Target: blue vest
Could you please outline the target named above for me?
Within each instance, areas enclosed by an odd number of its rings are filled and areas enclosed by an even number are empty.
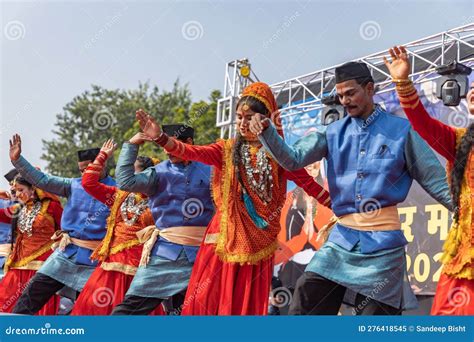
[[[68,233],[71,237],[83,240],[102,240],[106,232],[106,220],[110,214],[110,210],[106,205],[90,196],[82,187],[81,178],[76,178],[72,180],[71,189],[71,194],[67,202],[62,215],[61,224],[62,230]],[[75,262],[79,264],[90,265],[95,265],[96,263],[92,263],[89,258],[92,252],[91,250],[70,244],[63,253],[68,258],[76,254]],[[108,176],[99,182],[107,185],[114,186],[116,181]]]
[[[177,226],[205,226],[206,228],[214,213],[214,207],[210,190],[210,174],[211,170],[210,166],[197,162],[193,162],[185,166],[182,164],[173,164],[169,161],[164,161],[155,166],[155,169],[158,181],[158,188],[150,198],[150,207],[156,225],[159,229]],[[160,238],[155,245],[151,254],[165,257],[172,260],[176,260],[183,247],[189,260],[194,261],[198,248],[174,244]]]
[[[392,115],[379,108],[369,123],[365,123],[360,119],[355,119],[348,116],[341,120],[335,122],[327,127],[326,136],[328,148],[327,169],[327,176],[329,188],[331,195],[333,212],[338,216],[363,211],[364,203],[376,199],[384,207],[394,205],[405,200],[412,182],[412,178],[408,172],[404,154],[408,133],[411,127],[408,120]]]

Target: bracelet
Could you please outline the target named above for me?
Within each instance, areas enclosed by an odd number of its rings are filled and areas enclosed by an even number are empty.
[[[407,78],[408,79],[393,79],[392,77],[392,82],[398,84],[412,83],[411,82],[411,80]]]
[[[169,139],[169,136],[163,132],[161,132],[160,136],[152,140],[155,142],[155,143],[163,147],[165,146]]]

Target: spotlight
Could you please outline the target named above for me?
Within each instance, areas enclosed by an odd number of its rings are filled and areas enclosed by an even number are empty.
[[[240,75],[243,77],[247,78],[250,76],[251,70],[250,64],[249,64],[247,60],[243,60],[241,65],[240,68]]]
[[[472,70],[471,68],[455,61],[448,64],[440,66],[436,68],[437,73],[442,76],[436,83],[436,96],[443,101],[444,105],[449,106],[458,106],[462,98],[465,98],[468,91],[468,76]]]
[[[338,120],[342,119],[345,115],[344,107],[341,104],[337,95],[331,95],[329,96],[323,97],[321,102],[325,105],[322,112],[321,117],[321,121],[323,125],[328,125]]]

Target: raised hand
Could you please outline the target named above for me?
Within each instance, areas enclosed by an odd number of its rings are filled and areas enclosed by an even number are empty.
[[[390,73],[393,79],[408,79],[410,71],[410,64],[408,60],[408,56],[405,47],[401,46],[396,46],[388,50],[391,57],[391,62],[386,58],[384,56],[384,62]]]
[[[252,117],[249,123],[249,129],[252,133],[256,135],[260,135],[270,124],[270,120],[265,116],[261,114],[257,113],[252,116]]]
[[[9,142],[10,149],[9,152],[10,159],[13,161],[18,160],[21,154],[21,139],[20,135],[16,134],[15,134]]]
[[[114,139],[108,139],[102,146],[100,151],[105,153],[107,154],[107,158],[111,158],[110,157],[116,149],[117,148],[117,144],[112,140]]]
[[[129,141],[130,144],[141,145],[145,142],[147,141],[151,141],[152,139],[147,135],[141,132],[139,132],[135,134]]]
[[[12,196],[10,192],[5,190],[0,190],[0,199],[11,200],[12,200]]]
[[[161,128],[160,126],[153,117],[152,117],[142,109],[139,109],[136,113],[136,118],[139,123],[141,129],[143,133],[152,139],[154,139],[158,138],[161,134]]]

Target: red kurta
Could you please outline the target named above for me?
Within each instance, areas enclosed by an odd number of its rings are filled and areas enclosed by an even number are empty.
[[[107,232],[104,239],[94,252],[91,257],[101,261],[100,265],[95,269],[78,298],[70,315],[109,315],[115,306],[121,303],[132,281],[140,260],[142,246],[139,242],[135,233],[141,229],[154,224],[150,210],[147,208],[131,227],[126,225],[121,215],[120,206],[129,193],[121,191],[116,187],[100,183],[100,175],[107,158],[104,152],[100,152],[94,163],[89,164],[82,178],[82,185],[89,194],[112,209],[107,222]],[[151,315],[164,315],[161,304]]]
[[[267,313],[273,266],[273,251],[259,259],[255,259],[255,254],[252,255],[256,262],[234,262],[224,261],[216,252],[216,243],[207,239],[220,234],[223,220],[231,221],[236,220],[236,216],[223,217],[224,213],[221,207],[217,207],[215,215],[210,222],[206,231],[205,239],[201,245],[195,262],[183,307],[182,315],[263,315]],[[223,156],[224,143],[220,142],[205,146],[193,146],[174,140],[176,146],[169,152],[183,159],[197,161],[214,166],[213,194],[216,201],[217,191],[215,184],[225,171]],[[278,187],[278,191],[283,193],[283,201],[286,194],[286,179],[292,180],[299,186],[303,187],[307,193],[316,198],[322,203],[330,204],[329,194],[303,169],[295,172],[287,172],[278,166],[276,171],[284,188]],[[235,224],[234,238],[225,246],[241,251],[249,248],[249,255],[256,250],[251,241],[246,245],[241,236],[248,236],[249,232],[257,234],[258,228],[251,222],[247,222],[246,231],[239,231],[243,226]],[[281,207],[273,213],[274,218],[263,217],[268,221],[278,225]],[[276,245],[278,230],[273,236],[268,235],[268,246]],[[240,201],[239,193],[231,192],[230,202]]]
[[[51,237],[55,231],[60,229],[61,214],[63,210],[59,201],[55,198],[44,197],[41,201],[42,207],[39,213],[33,222],[31,236],[26,233],[21,233],[17,227],[16,233],[16,237],[13,249],[6,263],[8,270],[0,283],[0,312],[11,313],[18,299],[36,272],[36,271],[52,252],[51,247],[53,243]],[[55,295],[49,300],[36,315],[56,315],[59,308],[59,296]],[[12,212],[14,211],[13,207],[10,208],[0,209],[0,222],[11,223]]]

